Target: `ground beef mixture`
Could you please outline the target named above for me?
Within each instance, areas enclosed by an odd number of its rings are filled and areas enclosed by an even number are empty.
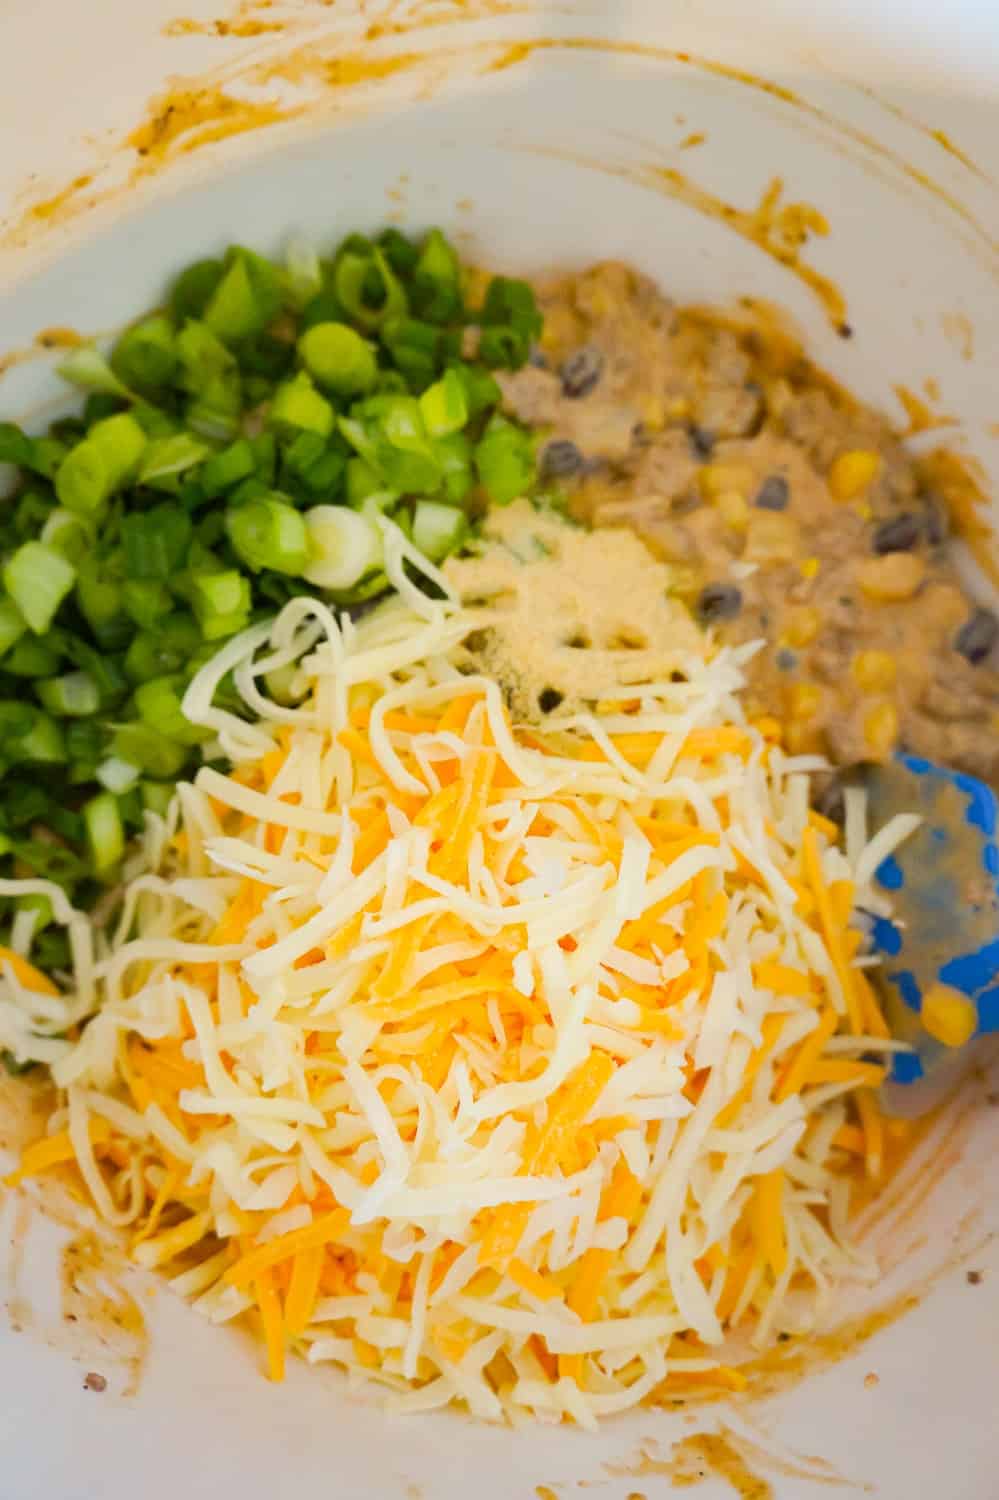
[[[883,760],[899,745],[999,782],[999,621],[969,600],[948,553],[948,503],[884,417],[854,401],[807,361],[791,340],[673,305],[650,281],[618,263],[537,284],[545,329],[532,364],[502,378],[505,406],[520,419],[545,430],[541,474],[569,494],[573,514],[596,527],[630,525],[671,568],[671,593],[724,642],[761,638],[766,644],[749,668],[748,712],[780,717],[789,749],[822,751],[838,764]]]

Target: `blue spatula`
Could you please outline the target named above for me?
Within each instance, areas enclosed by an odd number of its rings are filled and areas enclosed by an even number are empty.
[[[950,1074],[973,1038],[999,1031],[999,848],[996,843],[997,801],[991,790],[976,778],[941,767],[915,755],[900,753],[886,766],[871,769],[866,776],[870,824],[877,828],[901,811],[919,813],[922,826],[877,871],[877,881],[891,897],[895,919],[872,917],[871,946],[882,956],[886,995],[886,1016],[896,1037],[911,1044],[914,1051],[894,1055],[888,1102],[911,1114],[936,1092],[926,1086],[943,1073]]]

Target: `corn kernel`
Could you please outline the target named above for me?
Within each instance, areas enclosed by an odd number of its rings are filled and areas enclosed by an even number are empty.
[[[867,450],[850,450],[839,455],[830,468],[828,479],[830,490],[834,498],[840,501],[847,501],[857,498],[874,480],[879,470],[881,461],[878,453]]]
[[[744,532],[748,526],[750,515],[750,508],[744,495],[737,490],[725,490],[715,497],[714,505],[725,524],[738,532]]]
[[[923,995],[921,1010],[922,1024],[930,1036],[949,1047],[960,1047],[969,1040],[977,1028],[978,1022],[977,1008],[969,998],[959,991],[942,983],[934,983]]]
[[[886,759],[894,747],[897,739],[899,726],[897,710],[893,702],[884,701],[869,710],[864,719],[864,737],[867,748],[873,758],[879,760]]]
[[[650,432],[661,431],[665,425],[666,419],[666,410],[665,403],[662,397],[656,394],[648,394],[641,399],[639,407],[644,428]]]
[[[912,597],[926,576],[927,566],[925,558],[913,553],[896,552],[868,559],[860,565],[857,576],[860,588],[870,598],[878,602],[899,602]]]
[[[816,717],[821,706],[823,694],[819,685],[805,681],[790,684],[787,697],[789,715],[793,720],[808,721]]]
[[[682,595],[692,595],[699,590],[702,584],[702,575],[700,569],[680,563],[669,562],[670,592]]]
[[[708,499],[712,499],[726,491],[748,492],[752,486],[753,478],[752,470],[745,465],[716,463],[704,465],[699,471],[698,478],[703,495]]]
[[[756,729],[768,745],[777,745],[781,743],[782,729],[780,722],[771,715],[762,715],[752,720],[752,727]]]
[[[810,580],[814,578],[818,573],[820,569],[820,560],[815,556],[804,559],[799,566],[799,570],[805,579]]]
[[[796,755],[817,752],[821,749],[820,735],[814,727],[805,722],[798,721],[789,723],[784,730],[784,746],[789,754]]]
[[[818,609],[811,606],[803,606],[793,611],[788,617],[782,637],[782,643],[794,648],[799,648],[809,645],[817,636],[821,627],[822,617]]]
[[[876,650],[867,650],[856,653],[851,664],[851,673],[855,682],[862,692],[869,693],[888,692],[894,687],[897,673],[895,658],[888,652]]]
[[[666,416],[673,421],[680,421],[686,419],[691,413],[691,403],[689,398],[682,396],[671,398],[666,407]]]

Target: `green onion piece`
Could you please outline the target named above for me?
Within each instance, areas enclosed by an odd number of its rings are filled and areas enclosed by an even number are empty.
[[[440,323],[455,319],[462,309],[460,263],[457,254],[440,230],[435,228],[426,237],[413,273],[413,299],[416,310],[423,318]]]
[[[134,478],[147,445],[147,439],[140,425],[130,413],[122,413],[102,420],[92,427],[86,439],[70,451],[56,474],[55,487],[60,503],[67,509],[83,513],[97,511],[124,484]]]
[[[541,333],[544,321],[537,307],[534,291],[526,281],[497,276],[492,278],[486,294],[479,321],[484,325],[508,325],[524,336],[527,344]]]
[[[88,558],[80,562],[76,584],[76,602],[95,635],[100,639],[106,630],[120,620],[122,612],[122,591],[118,583],[103,575],[97,563]]]
[[[112,744],[112,753],[116,758],[139,767],[142,772],[157,779],[176,778],[188,759],[188,748],[141,723],[127,723],[116,728]]]
[[[298,311],[302,310],[322,291],[322,267],[317,251],[311,243],[300,237],[294,237],[289,241],[286,251],[284,280],[291,304]]]
[[[147,511],[128,513],[121,522],[121,535],[126,571],[132,579],[167,581],[181,569],[186,559],[193,534],[193,523],[185,510],[177,504],[163,503]]]
[[[362,457],[352,457],[346,463],[346,496],[348,504],[357,509],[368,496],[383,491],[384,482],[380,475]]]
[[[0,425],[0,463],[26,467],[30,465],[33,449],[33,441],[15,423],[3,422]]]
[[[391,268],[400,276],[405,277],[411,275],[420,257],[420,252],[417,246],[395,227],[389,227],[378,236],[377,244],[385,255]]]
[[[19,538],[25,540],[38,540],[38,533],[54,509],[51,494],[40,492],[34,488],[23,491],[17,498],[13,516],[13,528]]]
[[[140,793],[142,806],[145,810],[163,818],[167,816],[175,794],[174,786],[153,781],[143,780],[140,784]]]
[[[139,685],[134,692],[134,701],[139,720],[149,728],[178,744],[194,746],[206,737],[206,731],[191,724],[181,712],[183,681],[181,675],[173,674],[152,679]]]
[[[124,830],[117,800],[110,792],[106,791],[98,794],[85,803],[81,810],[92,863],[97,875],[105,875],[118,864],[124,854],[125,844]]]
[[[303,309],[300,320],[300,328],[304,330],[319,322],[340,321],[344,316],[344,310],[335,294],[330,289],[324,288]]]
[[[301,574],[307,582],[320,589],[339,590],[352,588],[369,572],[382,565],[383,549],[381,534],[375,522],[366,515],[345,507],[322,505],[309,510],[304,516],[311,550],[311,559]]]
[[[362,421],[353,417],[341,417],[338,422],[339,432],[355,450],[371,471],[378,475],[380,483],[384,483],[384,475],[382,467],[382,453],[373,435]]]
[[[218,640],[237,633],[249,623],[252,601],[249,581],[233,569],[222,572],[197,575],[192,581],[191,602],[203,636],[208,641]]]
[[[443,471],[443,486],[446,497],[452,504],[462,504],[474,484],[472,466],[472,449],[470,441],[464,432],[456,432],[436,441],[435,450]]]
[[[177,369],[178,361],[175,330],[170,320],[162,315],[155,315],[126,330],[118,340],[112,351],[110,361],[112,370],[125,385],[143,391],[156,392],[170,383]]]
[[[223,263],[217,259],[201,259],[188,267],[175,279],[170,294],[170,304],[173,315],[180,322],[190,318],[200,318],[223,274]]]
[[[184,431],[152,440],[146,449],[137,474],[137,483],[154,486],[160,481],[171,478],[190,469],[210,456],[211,449],[204,443]]]
[[[66,758],[65,742],[59,725],[46,713],[30,705],[22,705],[27,708],[31,717],[27,731],[20,734],[13,745],[7,738],[4,744],[5,754],[15,761],[43,764],[63,763]]]
[[[448,367],[458,375],[464,386],[470,421],[480,415],[489,408],[497,404],[501,394],[499,386],[493,377],[487,371],[476,365],[460,362],[456,362]]]
[[[202,642],[201,632],[193,618],[185,612],[175,611],[158,620],[155,630],[142,630],[131,640],[124,661],[124,671],[130,681],[139,682],[180,671],[187,667]]]
[[[43,706],[54,716],[75,718],[88,716],[97,712],[100,706],[100,696],[97,685],[86,672],[78,671],[40,681],[35,688]]]
[[[417,504],[413,513],[412,540],[417,549],[434,562],[438,562],[457,549],[467,535],[468,527],[464,513],[456,508],[433,501],[424,500]]]
[[[51,902],[48,897],[40,894],[27,894],[15,898],[15,909],[20,912],[31,912],[35,914],[34,935],[38,934],[54,922],[54,912]]]
[[[383,252],[375,246],[366,253],[347,248],[339,254],[333,272],[333,289],[347,316],[369,332],[377,328],[387,319],[405,316],[408,309],[406,293],[393,272]]]
[[[302,515],[291,505],[280,499],[271,496],[228,509],[226,516],[226,530],[236,555],[255,572],[265,568],[293,576],[300,576],[309,559],[309,541]]]
[[[310,375],[322,386],[340,396],[350,396],[366,393],[374,386],[377,376],[377,361],[373,346],[346,323],[327,322],[313,325],[302,334],[298,342],[299,354]]]
[[[0,598],[0,657],[4,657],[25,633],[28,627],[24,617],[12,599]]]
[[[381,331],[381,339],[397,367],[412,385],[420,389],[432,381],[439,368],[441,345],[441,334],[439,329],[428,323],[409,318],[386,320]]]
[[[98,765],[95,775],[98,782],[109,792],[118,796],[130,790],[139,781],[140,771],[136,765],[117,756],[112,755]]]
[[[41,542],[26,542],[12,555],[3,568],[3,582],[8,593],[30,628],[38,635],[47,631],[60,605],[72,588],[76,577],[76,570],[57,550]]]
[[[94,531],[82,517],[66,509],[59,507],[50,512],[41,530],[40,540],[59,552],[74,565],[78,565],[94,545]]]
[[[269,416],[271,426],[277,428],[296,429],[318,433],[324,439],[333,431],[336,419],[333,407],[318,391],[307,373],[301,370],[295,377],[279,386],[274,395]]]
[[[120,664],[119,658],[104,651],[98,651],[80,638],[68,635],[63,642],[63,654],[76,666],[88,672],[97,684],[104,706],[110,705],[124,696],[128,685]]]
[[[4,659],[3,670],[13,675],[30,679],[50,677],[59,670],[60,654],[51,645],[48,638],[40,638],[33,635],[28,635],[17,642]]]
[[[255,472],[257,462],[253,447],[249,440],[241,438],[206,460],[200,474],[200,484],[205,499],[210,500]]]
[[[303,675],[295,662],[266,673],[264,679],[268,694],[276,702],[284,706],[289,706],[300,701],[307,689],[303,682]]]
[[[219,441],[227,441],[236,435],[242,400],[240,374],[235,358],[220,339],[203,323],[191,320],[185,323],[177,337],[177,349],[182,368],[181,386],[191,395],[186,414],[188,424],[200,435]]]
[[[147,579],[125,580],[122,589],[122,600],[125,611],[129,618],[142,631],[152,630],[173,609],[173,601],[170,592],[163,582]]]
[[[465,426],[469,415],[464,383],[453,369],[445,372],[442,378],[426,389],[419,399],[419,408],[426,431],[433,437],[443,437],[457,432]]]
[[[524,334],[512,327],[506,326],[482,327],[479,342],[478,351],[480,359],[491,368],[505,368],[513,370],[521,368],[526,361],[529,351],[529,341]]]
[[[202,316],[205,323],[224,343],[231,344],[250,337],[266,328],[280,310],[282,299],[278,270],[262,257],[240,247],[233,247],[227,255],[224,270],[205,307]]]
[[[57,367],[57,373],[70,383],[87,392],[96,392],[113,396],[129,402],[134,399],[131,392],[116,375],[108,361],[92,346],[82,346],[68,355]]]
[[[96,764],[104,751],[107,738],[106,727],[101,721],[91,718],[73,720],[64,726],[66,751],[69,758],[74,761],[86,761]]]
[[[534,479],[535,467],[531,440],[528,434],[498,414],[493,415],[483,437],[474,448],[474,461],[480,481],[493,503],[504,505],[526,493]]]
[[[52,437],[41,437],[34,440],[28,466],[32,471],[47,479],[51,479],[65,457],[68,450],[65,443]]]

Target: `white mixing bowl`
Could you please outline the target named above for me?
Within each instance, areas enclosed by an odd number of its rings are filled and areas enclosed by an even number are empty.
[[[293,229],[326,246],[350,228],[441,223],[470,255],[525,271],[616,256],[638,264],[679,298],[725,303],[746,294],[788,309],[817,358],[863,397],[897,412],[899,383],[958,421],[946,441],[981,461],[999,494],[999,84],[995,8],[953,0],[946,16],[886,0],[813,7],[805,19],[789,4],[522,4],[245,4],[213,29],[211,4],[165,34],[169,0],[67,8],[50,2],[0,13],[0,355],[21,353],[41,329],[107,330],[156,298],[173,268],[235,240],[275,251]],[[245,1337],[207,1326],[166,1292],[137,1291],[150,1327],[150,1351],[136,1394],[126,1396],[114,1346],[68,1340],[54,1304],[55,1230],[35,1226],[0,1336],[0,1492],[5,1500],[125,1500],[237,1493],[249,1500],[296,1494],[495,1500],[592,1490],[602,1500],[660,1494],[704,1469],[704,1500],[731,1494],[742,1468],[773,1488],[737,1491],[792,1500],[839,1481],[880,1496],[991,1500],[999,1493],[999,1249],[998,1113],[980,1101],[965,1119],[943,1123],[922,1183],[879,1234],[886,1279],[866,1301],[836,1307],[829,1326],[870,1315],[860,1330],[827,1338],[806,1373],[772,1393],[682,1411],[645,1410],[591,1435],[566,1428],[503,1432],[451,1415],[392,1420],[333,1376],[293,1364],[284,1387],[268,1386]],[[0,417],[47,415],[55,388],[49,359],[13,359],[0,385]],[[774,178],[783,179],[779,205],[811,204],[828,222],[828,235],[798,209],[752,216]],[[0,1203],[0,1232],[17,1238],[19,1209]],[[107,1391],[84,1390],[83,1372],[107,1370]]]

